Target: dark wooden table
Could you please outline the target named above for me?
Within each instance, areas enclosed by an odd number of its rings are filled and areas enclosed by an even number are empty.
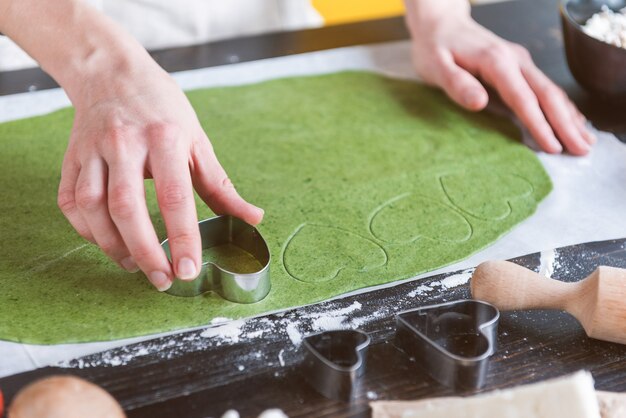
[[[257,338],[242,339],[234,344],[195,345],[201,332],[193,331],[159,339],[148,345],[147,354],[129,359],[126,365],[114,367],[102,359],[121,358],[138,349],[132,346],[86,357],[72,363],[75,368],[45,368],[1,379],[0,386],[9,400],[24,385],[39,377],[59,373],[70,373],[84,377],[106,388],[122,403],[130,417],[218,417],[229,408],[235,408],[244,416],[254,416],[267,408],[280,407],[291,417],[368,417],[370,399],[414,399],[460,393],[437,384],[393,346],[394,313],[404,309],[468,297],[467,285],[406,297],[421,284],[433,284],[444,278],[440,275],[418,283],[409,283],[248,321],[246,327],[254,328],[310,317],[311,313],[348,307],[357,302],[362,305],[361,314],[384,312],[361,326],[373,338],[362,388],[353,403],[328,400],[311,389],[303,379],[299,366],[303,353],[293,345],[285,329],[279,326]],[[499,348],[491,362],[485,390],[542,380],[584,368],[592,371],[600,390],[626,391],[626,347],[588,339],[574,319],[563,312],[505,312],[500,323]],[[266,35],[154,52],[153,56],[169,71],[183,70],[350,45],[404,39],[408,36],[401,20],[396,18],[327,28]],[[623,113],[586,95],[574,82],[565,64],[560,37],[556,0],[524,0],[473,8],[477,20],[506,38],[524,44],[531,50],[538,65],[570,93],[585,112],[600,128],[626,134]],[[620,240],[567,248],[559,252],[559,266],[554,273],[558,279],[569,280],[581,279],[599,264],[626,267],[626,241]],[[38,69],[0,73],[0,94],[54,87],[54,82]],[[539,255],[535,254],[515,260],[530,268],[539,268]]]
[[[248,320],[238,341],[227,344],[202,338],[202,331],[190,331],[96,354],[72,361],[69,368],[48,367],[0,379],[0,387],[9,401],[19,389],[38,378],[55,374],[70,374],[79,376],[103,386],[122,404],[130,418],[184,417],[189,418],[219,417],[228,409],[236,409],[245,417],[253,417],[268,408],[280,408],[291,417],[370,417],[369,401],[373,399],[417,399],[439,396],[466,395],[470,392],[452,390],[433,380],[393,344],[395,329],[394,313],[423,306],[469,298],[468,284],[447,288],[438,285],[452,273],[432,277],[276,314]],[[484,391],[538,381],[584,369],[593,372],[597,390],[626,391],[626,346],[589,339],[573,317],[558,311],[502,312],[499,326],[498,349],[490,360]],[[303,336],[312,333],[311,320],[321,314],[349,310],[347,322],[358,320],[360,329],[368,333],[372,340],[367,357],[367,369],[356,397],[351,403],[327,399],[306,384],[301,365],[304,351],[290,337],[289,324],[296,324]],[[553,277],[565,281],[574,281],[586,277],[599,265],[626,268],[626,239],[621,239],[566,247],[557,251]],[[531,254],[512,261],[535,270],[540,268],[541,254]],[[432,291],[419,291],[421,286],[430,286]],[[358,312],[351,308],[360,303]]]

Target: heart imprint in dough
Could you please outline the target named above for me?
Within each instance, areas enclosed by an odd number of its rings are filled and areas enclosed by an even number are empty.
[[[511,202],[516,199],[525,198],[533,193],[533,185],[523,178],[513,174],[505,174],[493,173],[483,169],[473,169],[460,173],[445,175],[440,178],[441,184],[451,203],[463,211],[477,218],[487,220],[500,220],[509,216],[512,211]]]
[[[440,241],[455,242],[461,242],[469,240],[472,235],[472,227],[462,214],[456,210],[442,203],[427,197],[410,193],[406,193],[391,200],[382,206],[374,213],[370,225],[371,234],[382,241],[394,244],[410,243],[424,237]]]
[[[336,278],[342,270],[347,269],[364,272],[383,266],[387,263],[387,256],[384,250],[376,242],[352,232],[335,227],[329,226],[309,224],[304,224],[298,227],[287,243],[283,255],[283,264],[288,273],[295,279],[306,282],[324,282]]]

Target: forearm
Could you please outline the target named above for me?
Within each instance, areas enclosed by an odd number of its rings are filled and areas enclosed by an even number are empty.
[[[470,2],[467,0],[405,0],[406,10],[406,18],[407,24],[412,35],[416,35],[419,29],[424,29],[429,30],[439,21],[452,18],[455,16],[467,17],[470,13]]]
[[[28,53],[64,88],[75,105],[97,101],[100,96],[115,94],[116,85],[120,85],[116,80],[150,68],[158,67],[151,59],[142,46],[129,34],[111,20],[80,0],[56,0],[51,2],[36,0],[0,0],[0,31],[8,36]]]

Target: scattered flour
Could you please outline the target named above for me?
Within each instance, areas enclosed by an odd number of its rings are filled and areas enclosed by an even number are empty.
[[[558,259],[558,254],[557,250],[552,249],[540,252],[540,265],[539,274],[545,277],[550,278],[554,275],[555,270],[560,267],[560,263]]]
[[[350,321],[348,326],[352,329],[357,329],[366,324],[376,319],[384,316],[389,313],[389,308],[382,308],[372,314],[358,317],[353,317]]]
[[[291,341],[294,346],[299,346],[302,340],[302,334],[299,332],[295,323],[289,323],[286,328],[286,330],[287,334]]]
[[[314,332],[321,332],[333,330],[345,329],[361,325],[368,321],[364,318],[356,317],[349,321],[350,314],[354,313],[362,308],[362,304],[356,300],[349,306],[333,310],[321,310],[317,312],[313,312],[296,320],[287,320],[286,331],[291,341],[294,346],[299,346],[304,336]]]
[[[235,343],[239,342],[242,328],[246,321],[242,320],[236,320],[222,325],[210,327],[204,330],[200,335],[201,337],[206,338],[217,338],[224,342],[231,343]]]
[[[322,315],[337,316],[346,315],[352,313],[362,308],[362,304],[360,302],[356,301],[349,305],[348,307],[328,312],[323,312],[318,315]]]
[[[463,271],[459,273],[451,275],[437,282],[430,283],[432,287],[440,287],[447,290],[453,288],[466,284],[470,279],[475,269],[471,268]]]
[[[211,325],[215,325],[228,322],[232,320],[231,318],[221,317],[215,317],[210,321]]]
[[[434,289],[430,286],[425,285],[421,285],[407,294],[408,297],[413,298],[419,295],[422,295],[429,292],[433,290]]]
[[[245,337],[249,339],[258,338],[262,337],[265,332],[265,330],[263,329],[259,329],[261,330],[246,333],[245,336]]]
[[[331,330],[344,329],[349,325],[345,322],[347,318],[346,316],[321,316],[313,320],[311,326],[314,331],[321,332]]]
[[[63,361],[57,364],[58,367],[67,368],[77,368],[82,369],[101,365],[112,366],[120,366],[125,365],[137,358],[148,355],[150,352],[145,346],[140,345],[138,346],[124,346],[117,350],[107,351],[102,353],[98,361],[93,363],[81,358],[74,360]]]

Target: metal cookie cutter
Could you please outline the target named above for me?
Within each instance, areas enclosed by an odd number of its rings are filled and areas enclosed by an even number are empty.
[[[456,389],[475,390],[483,386],[490,356],[495,352],[497,341],[497,330],[500,314],[497,308],[488,303],[476,300],[460,300],[401,312],[396,315],[396,326],[395,345],[411,357],[433,378],[443,385]]]
[[[355,396],[359,389],[361,377],[365,373],[367,350],[371,340],[365,332],[358,330],[333,330],[311,335],[304,338],[302,345],[305,351],[302,367],[302,371],[307,382],[318,392],[324,396],[331,399],[349,401]]]
[[[270,292],[270,253],[267,244],[256,228],[237,218],[230,216],[219,216],[198,222],[202,244],[202,249],[207,249],[218,245],[231,244],[246,251],[259,261],[263,268],[256,272],[246,274],[231,272],[211,262],[203,262],[201,271],[198,277],[192,281],[183,281],[176,278],[167,293],[171,295],[189,297],[197,296],[209,291],[214,291],[227,300],[238,303],[253,303],[261,300]],[[166,238],[161,244],[167,255],[171,258],[168,240]]]

